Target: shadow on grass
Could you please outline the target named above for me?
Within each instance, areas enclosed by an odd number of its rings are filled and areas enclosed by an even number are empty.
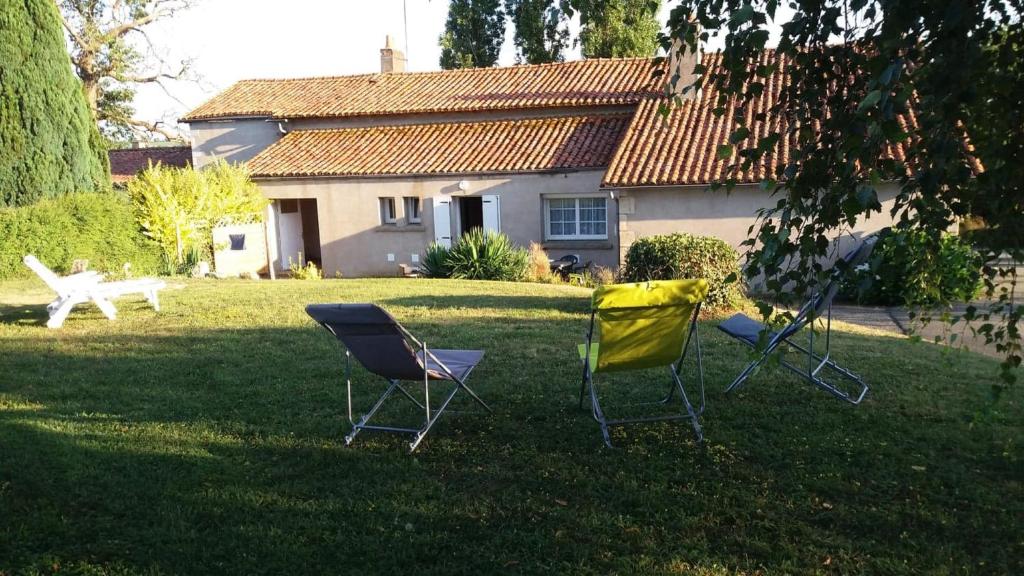
[[[488,353],[469,383],[499,411],[495,417],[453,416],[441,421],[418,454],[409,457],[398,437],[365,434],[346,449],[341,355],[334,338],[318,327],[185,330],[160,335],[27,331],[0,359],[0,569],[17,573],[54,568],[195,573],[343,572],[348,573],[669,572],[706,567],[710,574],[764,569],[812,573],[826,564],[837,573],[921,571],[1019,572],[1024,495],[1019,480],[1022,438],[1020,394],[1008,395],[1001,414],[974,426],[970,418],[986,401],[977,372],[991,365],[973,356],[944,361],[936,353],[901,340],[837,333],[835,346],[872,384],[874,393],[862,407],[845,406],[784,373],[765,370],[734,398],[719,392],[746,360],[740,347],[703,326],[710,406],[703,420],[709,444],[703,454],[693,446],[686,423],[648,426],[616,432],[617,451],[604,450],[596,424],[575,407],[578,377],[572,346],[582,324],[531,318],[458,320],[439,318],[404,322],[416,335],[451,348],[483,347]],[[382,389],[364,372],[356,373],[356,403],[366,407]],[[640,379],[625,376],[607,381],[626,400]],[[475,305],[490,307],[510,299],[481,297]]]

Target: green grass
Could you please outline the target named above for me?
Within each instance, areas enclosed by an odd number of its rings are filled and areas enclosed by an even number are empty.
[[[721,393],[748,356],[714,328],[714,319],[702,324],[708,391],[705,449],[696,448],[686,423],[665,423],[615,431],[616,450],[604,449],[597,424],[575,406],[579,375],[573,347],[585,330],[588,291],[562,286],[419,280],[333,280],[329,281],[183,281],[163,292],[162,313],[130,298],[119,301],[120,319],[109,323],[90,305],[75,310],[61,331],[42,328],[48,294],[39,282],[0,283],[0,573],[469,574],[515,573],[644,574],[1012,574],[1024,571],[1024,412],[1020,387],[1012,389],[992,408],[987,394],[998,373],[993,360],[840,324],[835,339],[840,361],[865,375],[873,392],[860,407],[848,406],[772,367],[758,374],[738,395]],[[496,410],[496,416],[452,415],[442,419],[416,455],[406,453],[407,438],[366,432],[345,448],[344,392],[338,343],[303,314],[305,303],[377,301],[433,347],[483,347],[488,354],[469,382]],[[356,401],[366,407],[382,390],[365,372],[356,372]],[[607,386],[609,411],[617,399],[663,391],[659,387]],[[611,384],[644,383],[643,373]]]

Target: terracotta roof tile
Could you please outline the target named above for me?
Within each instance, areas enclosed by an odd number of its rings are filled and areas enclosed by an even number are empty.
[[[629,122],[629,114],[608,114],[481,122],[441,123],[319,130],[295,130],[250,160],[249,167],[254,176],[265,177],[300,176],[364,176],[543,171],[607,167],[610,160]]]
[[[718,92],[712,87],[701,91],[697,97],[672,108],[667,118],[659,113],[659,106],[668,102],[661,96],[648,96],[641,101],[605,176],[603,187],[618,187],[676,185],[703,185],[726,178],[728,167],[738,162],[735,148],[731,158],[724,160],[717,157],[718,147],[726,143],[734,127],[732,108],[721,116],[714,116]],[[785,132],[784,120],[770,116],[763,121],[754,121],[754,115],[768,111],[778,97],[788,78],[781,70],[766,81],[763,93],[750,104],[745,112],[751,135],[744,145],[749,146],[771,131]],[[767,178],[777,178],[779,169],[788,163],[790,150],[796,140],[784,138],[757,164],[739,173],[730,174],[740,183],[756,183]],[[886,152],[886,156],[902,160],[906,152],[903,146],[892,146]],[[703,63],[711,68],[720,64],[721,54],[704,54]],[[767,51],[762,57],[761,65],[781,57],[773,51]],[[899,120],[903,124],[917,125],[912,112]],[[778,69],[785,70],[784,62],[778,62]]]
[[[161,147],[115,149],[109,150],[108,155],[110,162],[112,181],[116,184],[124,183],[148,167],[150,163],[156,164],[160,163],[166,166],[186,167],[190,165],[192,160],[191,146],[175,146],[171,147],[159,146]]]
[[[432,72],[376,74],[314,78],[240,81],[186,115],[182,120],[187,122],[226,117],[267,116],[282,118],[341,117],[492,110],[529,109],[574,106],[635,104],[642,96],[650,94],[653,84],[650,58],[618,58],[614,59],[593,59],[551,64],[469,69]]]

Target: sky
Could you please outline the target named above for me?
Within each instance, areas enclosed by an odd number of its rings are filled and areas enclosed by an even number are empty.
[[[395,47],[408,52],[407,71],[437,71],[440,52],[438,38],[444,29],[448,0],[406,0],[409,36],[406,40],[403,23],[403,0],[198,0],[196,5],[170,19],[156,22],[145,30],[160,57],[175,67],[182,59],[190,59],[197,80],[168,82],[165,89],[155,85],[140,86],[135,102],[136,117],[150,121],[161,119],[172,123],[187,112],[239,80],[251,78],[280,78],[355,74],[378,72],[380,64],[379,50],[384,46],[386,36],[391,35]],[[499,64],[514,65],[514,49],[509,28]],[[662,23],[668,18],[668,6],[662,6]],[[580,58],[577,48],[569,54],[569,59]]]

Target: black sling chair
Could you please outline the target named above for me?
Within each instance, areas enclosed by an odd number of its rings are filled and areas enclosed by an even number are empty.
[[[831,328],[832,302],[842,283],[842,275],[837,271],[833,272],[829,280],[821,290],[815,292],[799,310],[791,322],[778,332],[767,331],[767,344],[757,359],[748,364],[745,368],[726,389],[728,393],[740,387],[783,343],[806,355],[806,362],[798,365],[783,359],[781,365],[839,399],[855,405],[860,403],[869,391],[869,387],[860,376],[834,362],[831,358]],[[764,324],[739,312],[717,326],[723,332],[752,348],[757,348],[761,334],[767,330]],[[865,238],[858,247],[843,258],[851,270],[867,261],[878,239],[878,234]],[[812,323],[823,316],[826,320],[824,337],[825,343],[823,354],[814,351],[815,330]],[[845,390],[827,381],[820,373],[826,368],[853,385],[849,390]],[[807,347],[797,344],[793,339],[802,329],[809,326]]]
[[[410,452],[415,451],[459,390],[465,390],[471,398],[489,412],[493,411],[465,384],[465,380],[485,355],[482,350],[451,350],[429,349],[425,342],[420,342],[383,309],[373,304],[314,304],[306,307],[306,313],[340,340],[345,350],[345,366],[348,408],[348,417],[353,429],[344,439],[348,446],[360,431],[367,430],[412,434],[414,439],[409,443]],[[369,371],[387,380],[390,384],[370,410],[357,421],[353,418],[351,386],[351,359],[352,355]],[[396,391],[424,411],[424,424],[419,428],[408,428],[367,423]],[[447,381],[455,383],[454,389],[445,397],[437,408],[432,408],[430,401],[430,381]],[[423,383],[424,401],[420,402],[402,386],[401,381],[414,381]]]

